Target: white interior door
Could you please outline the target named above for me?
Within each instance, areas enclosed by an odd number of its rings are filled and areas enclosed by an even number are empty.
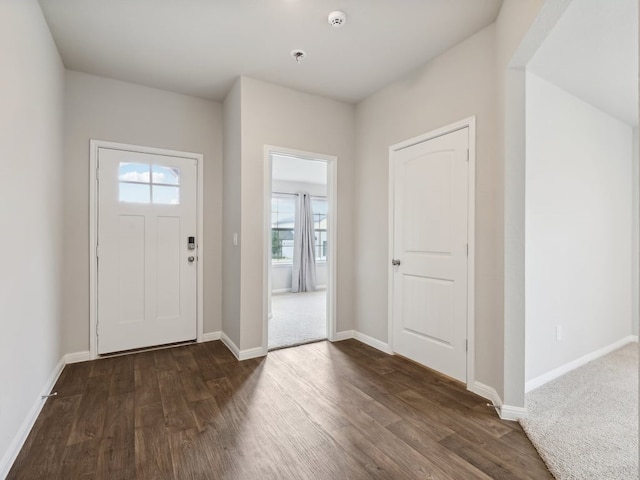
[[[391,153],[394,171],[394,233],[393,240],[394,262],[400,264],[393,267],[393,349],[397,353],[456,379],[466,382],[467,293],[468,152],[468,127]]]
[[[197,162],[192,159],[106,148],[98,148],[98,293],[97,297],[98,327],[98,354],[197,339],[197,252],[196,245],[197,217]]]

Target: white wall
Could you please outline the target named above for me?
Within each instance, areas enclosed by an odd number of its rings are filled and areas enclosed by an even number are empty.
[[[241,89],[241,79],[238,79],[235,83],[225,99],[223,106],[224,129],[223,184],[222,263],[223,267],[222,302],[222,330],[238,347],[240,343],[240,314],[241,310],[240,299],[240,279],[241,253],[240,246],[243,240],[241,229]],[[233,244],[233,235],[237,233],[238,245]]]
[[[39,396],[62,356],[60,345],[60,293],[62,250],[62,217],[63,159],[62,153],[63,119],[64,68],[36,0],[12,0],[0,2],[0,72],[0,174],[3,180],[0,196],[0,222],[4,231],[0,238],[0,309],[2,313],[2,331],[0,335],[0,456],[0,478],[6,473],[11,453],[10,448],[31,408],[42,404]]]
[[[631,179],[632,187],[632,248],[632,314],[631,325],[632,334],[637,336],[639,334],[640,320],[640,162],[639,139],[639,128],[635,127],[632,133],[632,175]]]
[[[503,363],[502,379],[503,389],[498,389],[505,405],[518,408],[525,407],[525,273],[525,145],[526,141],[525,124],[525,74],[524,67],[539,46],[541,38],[545,37],[570,0],[504,0],[496,22],[496,43],[497,95],[499,112],[497,128],[502,170],[500,178],[503,215],[502,229],[503,309],[503,343],[502,347]]]
[[[240,325],[240,350],[262,347],[263,297],[266,287],[263,283],[263,271],[265,251],[263,240],[264,173],[265,169],[264,146],[269,145],[329,155],[337,156],[337,225],[337,325],[338,331],[351,329],[353,316],[353,176],[355,120],[355,109],[352,105],[256,80],[243,76],[241,80],[241,227],[242,231],[241,254],[241,302]]]
[[[273,293],[282,293],[291,290],[292,280],[292,264],[282,265],[274,264],[271,269],[271,288]],[[318,263],[316,266],[316,284],[318,289],[326,288],[327,284],[327,265],[324,263]]]
[[[204,154],[204,331],[219,331],[221,327],[221,299],[222,283],[221,270],[222,176],[222,106],[215,102],[67,70],[65,98],[65,134],[64,138],[66,183],[64,198],[64,270],[63,307],[64,327],[63,332],[65,352],[86,351],[89,345],[89,140],[94,139],[177,150]]]
[[[526,259],[526,381],[530,380],[631,334],[632,185],[632,128],[533,74],[527,72]],[[563,341],[556,342],[556,325],[562,325]]]

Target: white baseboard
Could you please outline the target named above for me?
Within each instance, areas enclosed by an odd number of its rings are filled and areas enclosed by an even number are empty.
[[[274,294],[290,293],[291,292],[291,288],[284,288],[282,289],[273,289],[271,293]]]
[[[638,342],[638,336],[630,335],[619,340],[607,346],[592,352],[530,380],[525,383],[525,392],[527,393],[563,375],[592,361],[633,342]]]
[[[290,288],[284,288],[280,289],[272,289],[271,293],[274,295],[286,293],[291,293],[292,289]],[[317,285],[315,291],[324,290],[326,290],[326,285]]]
[[[379,350],[383,352],[388,354],[393,355],[394,353],[388,344],[384,342],[369,336],[355,330],[353,338],[363,343]]]
[[[0,462],[0,478],[4,479],[8,474],[13,464],[29,434],[45,403],[46,399],[42,399],[41,396],[49,394],[57,381],[65,365],[65,356],[63,356],[55,367],[45,384],[40,394],[32,406],[23,422]]]
[[[499,407],[503,405],[502,399],[494,388],[477,381],[475,381],[467,386],[467,389],[472,392],[486,399],[491,401],[494,406]]]
[[[240,350],[238,346],[223,332],[220,332],[220,339],[227,347],[239,361],[265,356],[267,353],[262,347],[258,347],[244,350]]]
[[[506,420],[515,421],[527,417],[528,413],[526,408],[507,405],[504,404],[499,394],[494,388],[477,381],[467,386],[468,390],[490,401],[490,405],[495,409],[501,419]]]
[[[82,362],[91,360],[91,355],[89,351],[82,351],[66,354],[63,358],[65,364],[70,364]]]
[[[348,330],[346,331],[336,332],[335,339],[334,341],[341,341],[354,338],[355,334],[355,330]]]
[[[503,404],[500,408],[499,413],[500,418],[504,420],[517,421],[528,417],[528,412],[526,408],[522,407],[518,407],[506,405]]]
[[[223,332],[221,332],[221,336],[220,339],[236,358],[239,359],[240,351],[236,344]]]
[[[216,332],[212,332],[204,333],[202,336],[202,342],[207,342],[211,341],[220,340],[221,338],[221,331],[214,331]]]
[[[243,361],[241,360],[246,360],[254,358],[263,357],[267,355],[267,352],[261,347],[257,347],[251,349],[241,350],[239,354],[238,360]]]
[[[387,343],[386,343],[355,330],[347,330],[345,331],[337,332],[334,341],[341,341],[349,339],[355,339],[365,344],[383,352],[388,354],[393,355],[394,353]]]

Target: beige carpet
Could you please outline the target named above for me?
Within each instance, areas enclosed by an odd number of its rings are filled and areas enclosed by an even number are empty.
[[[309,292],[277,294],[272,296],[272,317],[269,321],[268,330],[268,346],[270,350],[326,339],[326,290],[319,290],[313,292]]]
[[[632,343],[571,372],[528,393],[526,397],[529,418],[521,421],[522,426],[557,480],[625,480],[638,479],[638,343]]]

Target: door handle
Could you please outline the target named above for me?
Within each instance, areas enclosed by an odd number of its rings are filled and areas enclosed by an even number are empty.
[[[392,259],[392,265],[395,266],[399,266],[401,263],[400,259]]]
[[[193,256],[189,256],[188,259],[189,263],[193,263],[195,261],[195,257]]]

